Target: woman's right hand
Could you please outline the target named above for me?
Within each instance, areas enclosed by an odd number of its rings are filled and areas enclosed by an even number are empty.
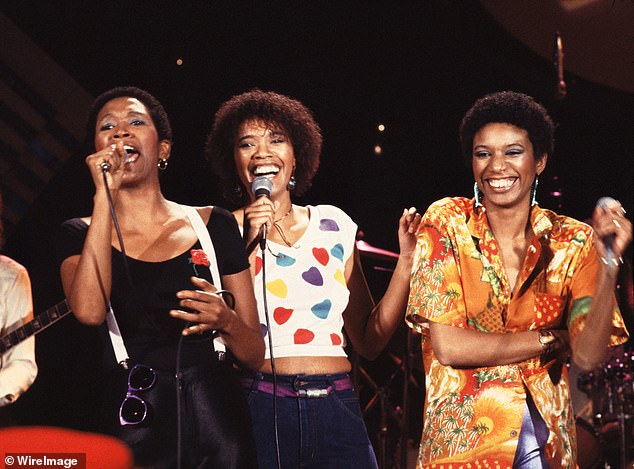
[[[127,155],[124,146],[123,142],[119,142],[108,146],[86,157],[85,161],[91,174],[96,188],[103,187],[103,168],[105,164],[109,166],[106,172],[106,176],[109,188],[115,191],[120,186],[124,171],[124,162]]]
[[[247,235],[246,245],[249,246],[257,239],[261,236],[262,226],[266,224],[268,232],[272,228],[274,220],[274,216],[278,203],[272,201],[266,197],[260,197],[244,209],[245,216],[249,224],[249,231]]]

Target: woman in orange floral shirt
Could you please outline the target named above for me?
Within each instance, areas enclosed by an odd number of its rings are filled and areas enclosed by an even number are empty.
[[[464,154],[471,164],[475,181],[473,199],[458,197],[442,199],[430,205],[419,228],[407,317],[409,325],[423,334],[423,355],[427,384],[423,433],[417,467],[469,467],[574,468],[576,464],[576,440],[567,371],[563,363],[568,348],[574,361],[584,370],[591,370],[603,361],[609,345],[619,345],[628,339],[613,293],[620,256],[632,238],[632,226],[617,201],[593,213],[594,230],[584,223],[539,207],[536,201],[537,181],[553,151],[554,124],[543,107],[524,94],[502,91],[480,98],[465,115],[459,131]],[[602,240],[613,233],[614,237],[611,254]]]

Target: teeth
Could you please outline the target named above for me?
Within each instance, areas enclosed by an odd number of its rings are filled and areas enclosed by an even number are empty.
[[[133,147],[129,145],[124,145],[124,149],[126,153],[126,157],[123,164],[128,163],[133,161],[137,159],[132,157],[134,155],[138,155],[138,151]]]
[[[510,178],[506,179],[489,179],[488,182],[491,187],[500,189],[509,187],[515,182],[516,178]]]
[[[279,172],[279,168],[277,166],[271,165],[261,165],[263,166],[258,166],[254,168],[253,173],[255,176],[262,175],[272,174],[276,174]]]

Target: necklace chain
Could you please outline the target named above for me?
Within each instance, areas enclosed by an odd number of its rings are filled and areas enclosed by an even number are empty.
[[[293,210],[292,204],[291,207],[283,216],[276,220],[274,220],[274,224],[276,224],[280,222],[288,216]]]
[[[276,230],[284,242],[288,247],[295,247],[293,245],[288,239],[281,225],[279,224],[293,211],[293,207],[291,204],[291,207],[283,216],[278,219],[274,221],[273,225]],[[295,246],[296,247],[300,247],[299,246]]]

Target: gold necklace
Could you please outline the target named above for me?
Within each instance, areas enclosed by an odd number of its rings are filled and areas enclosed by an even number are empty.
[[[289,241],[283,229],[280,224],[280,222],[284,220],[293,210],[293,206],[291,204],[291,207],[283,216],[278,219],[274,221],[273,225],[276,230],[284,242],[288,247],[294,247],[298,248],[300,246],[295,246],[291,243]]]

